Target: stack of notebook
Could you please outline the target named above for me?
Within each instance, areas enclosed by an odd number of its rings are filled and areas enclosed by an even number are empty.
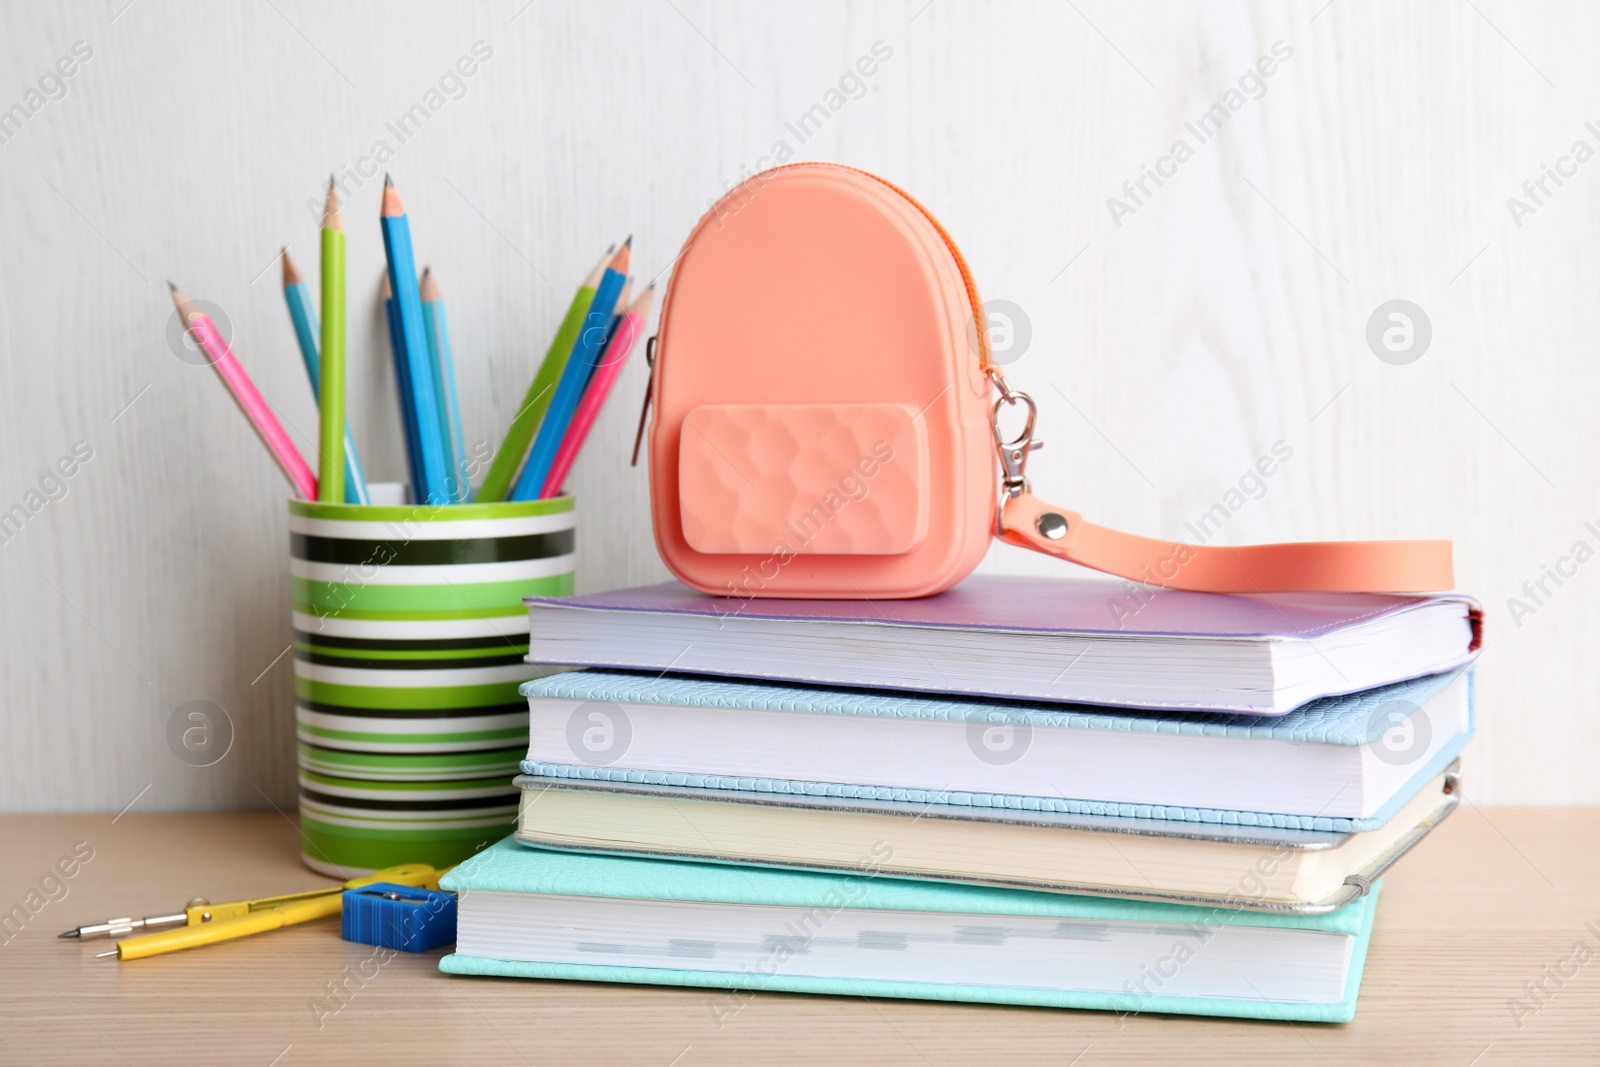
[[[532,662],[585,668],[526,683],[531,729],[517,833],[459,867],[444,884],[460,894],[458,950],[441,964],[448,972],[698,986],[729,991],[713,1002],[729,1013],[757,989],[1324,1021],[1352,1018],[1383,874],[1459,802],[1457,757],[1473,732],[1478,607],[1465,596],[1291,595],[1241,597],[1148,590],[1135,599],[1108,583],[977,576],[941,596],[897,603],[704,598],[674,583],[601,595],[530,600]]]

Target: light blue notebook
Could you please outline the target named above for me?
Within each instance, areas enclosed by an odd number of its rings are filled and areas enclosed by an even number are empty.
[[[554,675],[523,684],[531,712],[530,749],[521,769],[530,776],[829,797],[1346,833],[1378,829],[1457,757],[1475,730],[1476,678],[1470,667],[1345,696],[1322,698],[1274,720],[1251,714],[1135,713],[1080,705],[999,701],[591,670]],[[932,731],[859,733],[862,719],[931,724]],[[1163,795],[1158,803],[1141,802],[1139,793],[1142,774]],[[918,773],[935,788],[884,779]],[[805,766],[828,773],[772,773]],[[1015,757],[992,739],[1022,748]],[[1202,802],[1172,800],[1176,794],[1205,798]]]
[[[509,837],[460,865],[441,880],[442,888],[459,894],[457,950],[439,965],[448,973],[882,997],[1105,1010],[1126,1013],[1170,1013],[1321,1022],[1348,1022],[1354,1014],[1380,888],[1338,913],[1301,917],[875,877],[871,856],[851,874],[816,873],[554,852],[517,845]],[[711,1000],[712,1015],[735,1012],[746,996],[732,993]]]

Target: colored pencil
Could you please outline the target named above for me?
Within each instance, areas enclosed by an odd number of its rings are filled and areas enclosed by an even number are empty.
[[[567,362],[575,348],[580,330],[606,266],[617,250],[613,244],[579,286],[495,457],[475,497],[480,502],[504,501],[512,488]]]
[[[345,236],[336,184],[330,174],[321,232],[321,355],[319,402],[319,500],[323,502],[343,502],[345,498],[344,430],[345,421]]]
[[[407,470],[414,501],[421,499],[419,474],[420,466],[417,456],[414,428],[408,416],[412,403],[409,383],[404,364],[404,357],[398,334],[398,327],[388,274],[384,272],[381,283],[381,296],[395,369],[401,426],[405,448]]]
[[[597,374],[622,323],[630,303],[633,281],[632,277],[624,279],[624,283],[616,302],[614,311],[599,351],[596,355],[594,365],[584,383],[584,392],[580,395],[579,408],[582,405],[581,395],[587,395],[587,390]],[[568,433],[570,436],[570,423]]]
[[[459,503],[467,502],[471,490],[448,327],[448,322],[441,287],[431,269],[425,266],[420,283],[419,291],[441,425],[444,429],[452,501]]]
[[[213,368],[295,491],[304,499],[317,500],[317,479],[307,464],[208,316],[193,306],[187,296],[169,281],[170,293],[181,319],[209,359]]]
[[[589,381],[566,435],[563,439],[540,495],[542,499],[559,495],[564,481],[624,364],[641,334],[650,311],[654,288],[653,283],[623,312]]]
[[[395,310],[396,336],[404,356],[404,367],[410,390],[409,416],[413,421],[419,468],[416,503],[445,504],[452,502],[448,486],[449,471],[429,357],[408,218],[391,176],[386,175],[380,211],[380,219]]]
[[[573,351],[567,362],[512,495],[512,500],[530,500],[538,498],[550,473],[556,453],[580,401],[610,327],[617,299],[625,283],[632,237],[618,251],[604,272]]]
[[[318,344],[320,329],[307,286],[285,248],[282,254],[282,282],[285,298],[314,398],[320,397],[320,362]],[[347,419],[345,429],[345,499],[346,503],[369,504],[370,498],[364,474]]]

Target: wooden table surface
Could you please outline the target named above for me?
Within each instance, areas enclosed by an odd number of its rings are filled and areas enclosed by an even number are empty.
[[[92,957],[109,943],[58,940],[60,930],[113,915],[173,911],[194,895],[222,901],[329,885],[299,863],[295,827],[279,813],[0,817],[0,909],[23,908],[0,938],[0,1062],[34,1064],[297,1064],[375,1062],[490,1064],[621,1063],[684,1067],[712,1063],[1045,1063],[1089,1067],[1112,1063],[1393,1063],[1465,1066],[1600,1061],[1600,808],[1480,808],[1466,805],[1390,875],[1382,900],[1356,1021],[1346,1026],[1270,1023],[760,993],[719,1026],[706,991],[443,976],[435,967],[439,952],[374,964],[371,947],[343,942],[327,921],[194,951],[122,964]],[[68,879],[45,879],[75,849],[93,856]],[[329,993],[341,983],[349,990],[340,1002]]]

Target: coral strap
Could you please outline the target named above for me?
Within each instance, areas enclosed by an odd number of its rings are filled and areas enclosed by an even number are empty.
[[[1414,593],[1449,590],[1454,586],[1451,541],[1441,540],[1303,542],[1245,546],[1205,547],[1136,536],[1086,522],[1079,514],[1049,505],[1025,491],[1003,502],[1000,521],[1001,540],[1113,575],[1170,589],[1222,593],[1320,592]]]

